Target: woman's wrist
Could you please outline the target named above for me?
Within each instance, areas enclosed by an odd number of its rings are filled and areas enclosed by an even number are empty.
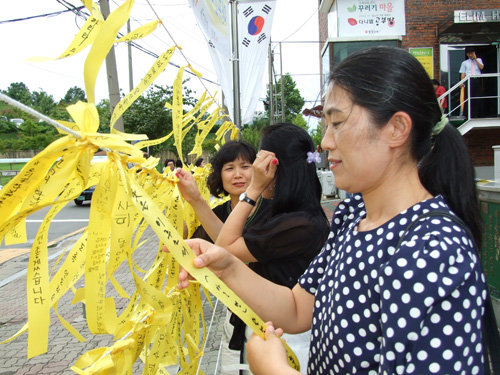
[[[235,256],[231,253],[229,251],[225,250],[229,255],[227,262],[227,264],[224,268],[219,277],[222,281],[228,284],[231,284],[231,279],[235,277],[236,275],[236,281],[237,279],[237,275],[239,274],[237,270],[239,265],[243,263]]]
[[[246,193],[247,197],[255,201],[257,201],[261,195],[264,189],[259,189],[251,185],[246,189]]]
[[[202,196],[201,194],[197,194],[197,195],[189,197],[189,199],[185,199],[193,208],[203,206],[208,204]]]

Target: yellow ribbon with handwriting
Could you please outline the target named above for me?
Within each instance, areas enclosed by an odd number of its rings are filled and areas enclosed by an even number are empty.
[[[88,46],[91,45],[96,38],[101,26],[104,21],[103,17],[99,9],[98,5],[94,3],[90,6],[91,2],[89,1],[86,5],[87,9],[91,11],[91,15],[80,29],[68,48],[57,58],[43,57],[34,57],[27,59],[27,61],[40,62],[61,59],[72,56],[80,52]]]
[[[152,33],[162,22],[159,20],[155,20],[143,25],[127,34],[124,36],[116,40],[116,43],[122,42],[126,42],[134,40],[140,39]]]
[[[89,330],[94,334],[113,334],[116,342],[108,347],[95,349],[81,356],[71,369],[80,374],[132,374],[132,365],[140,357],[149,373],[166,374],[166,366],[178,363],[182,373],[193,373],[201,356],[206,334],[201,303],[200,286],[214,294],[258,334],[263,338],[266,325],[252,310],[209,270],[193,268],[192,262],[194,255],[183,241],[183,222],[191,235],[198,221],[191,206],[184,202],[178,190],[176,176],[157,173],[158,158],[144,159],[141,148],[163,142],[173,134],[178,155],[182,155],[182,141],[189,130],[196,126],[195,146],[190,154],[201,155],[204,140],[216,122],[224,116],[218,107],[207,118],[206,113],[215,101],[204,93],[190,112],[183,114],[182,78],[185,67],[179,69],[173,85],[173,102],[164,104],[173,111],[173,132],[158,140],[149,140],[143,135],[127,134],[113,130],[113,124],[159,75],[166,67],[174,52],[175,46],[160,56],[138,86],[121,101],[111,120],[112,134],[98,134],[99,118],[95,104],[95,83],[98,72],[109,50],[115,42],[129,41],[151,34],[161,21],[154,21],[116,40],[117,33],[130,15],[134,1],[127,0],[104,21],[96,3],[84,0],[84,5],[92,14],[68,47],[58,59],[76,54],[91,44],[84,68],[85,87],[89,103],[80,102],[67,108],[73,121],[60,122],[76,133],[77,139],[66,130],[57,129],[66,135],[54,142],[27,163],[23,170],[0,191],[0,238],[13,243],[26,239],[25,218],[44,207],[51,207],[38,231],[30,256],[27,275],[28,321],[16,334],[1,343],[6,343],[28,331],[28,359],[47,351],[50,307],[54,309],[61,324],[81,342],[85,338],[57,312],[59,299],[71,289],[75,294],[73,303],[84,303]],[[47,252],[48,229],[53,218],[66,203],[78,197],[82,189],[96,185],[91,207],[89,226],[68,251],[51,280],[49,274]],[[134,252],[150,240],[142,238],[149,226],[160,239],[156,257],[148,269],[141,269],[133,258]],[[123,263],[127,266],[136,288],[131,296],[121,285],[114,275]],[[200,281],[181,291],[176,288],[180,264]],[[206,179],[209,168],[194,168],[194,176],[204,198],[209,201]],[[129,300],[125,309],[117,316],[114,298],[107,294],[106,285],[109,281],[119,297]],[[230,139],[236,139],[238,131],[230,121],[225,121],[216,134],[217,140],[224,144],[224,134],[231,132]],[[107,162],[92,163],[92,157],[99,148],[107,151]],[[297,358],[287,346],[290,365],[299,369]],[[166,244],[171,253],[162,252],[162,244]],[[77,283],[83,279],[85,284],[76,290]],[[140,142],[134,146],[127,142],[132,140]],[[202,76],[189,65],[195,75]]]
[[[168,64],[176,47],[172,47],[159,56],[144,78],[141,81],[132,91],[119,102],[112,114],[110,122],[110,128],[114,128],[113,127],[116,121],[129,107],[151,84],[163,71]]]

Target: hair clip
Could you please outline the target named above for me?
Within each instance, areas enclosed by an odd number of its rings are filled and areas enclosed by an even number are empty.
[[[314,163],[312,162],[319,163],[321,162],[321,157],[319,153],[320,152],[307,152],[307,162],[310,163]]]

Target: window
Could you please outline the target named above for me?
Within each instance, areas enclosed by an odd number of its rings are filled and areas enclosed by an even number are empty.
[[[333,56],[334,60],[333,65],[334,66],[340,63],[344,59],[348,56],[357,51],[367,48],[377,46],[387,46],[398,47],[398,40],[378,40],[376,41],[370,41],[348,42],[339,42],[333,43]]]

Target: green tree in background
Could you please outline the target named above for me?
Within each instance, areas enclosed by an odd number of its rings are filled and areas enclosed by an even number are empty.
[[[173,99],[173,88],[167,85],[163,86],[156,85],[152,85],[124,112],[123,117],[125,132],[135,134],[146,134],[150,140],[159,139],[171,133],[173,129],[172,111],[164,107],[166,102],[171,104]],[[109,100],[105,99],[98,103],[97,108],[99,114],[100,122],[99,132],[108,133],[111,114]],[[194,146],[196,137],[197,128],[195,125],[186,135],[183,141],[183,159],[185,160],[188,154]],[[183,96],[184,112],[188,111],[192,107],[197,103],[198,99],[191,95],[194,93],[189,88],[183,87]],[[172,135],[167,141],[161,144],[154,146],[150,152],[155,153],[162,150],[168,150],[176,154],[177,152]],[[215,143],[213,134],[218,130],[217,124],[208,136],[204,144],[204,150],[212,152],[215,152]]]
[[[16,132],[11,133],[4,136],[0,137],[0,154],[10,150],[41,150],[48,146],[51,143],[61,136],[53,126],[43,122],[39,123],[33,121],[27,118],[23,124],[16,128]]]
[[[173,97],[173,88],[170,86],[153,85],[131,105],[123,115],[125,132],[129,133],[138,134],[146,134],[150,140],[158,139],[167,135],[173,130],[172,111],[165,108],[165,102],[172,103]],[[183,99],[184,109],[192,107],[196,104],[197,99],[191,96],[192,91],[184,86],[183,95]],[[183,150],[189,152],[194,145],[195,134],[196,130],[192,128],[185,137],[183,143]],[[167,149],[176,153],[173,136],[165,142],[155,147],[157,149]]]
[[[310,134],[316,146],[317,145],[321,146],[322,136],[321,122],[318,121],[315,128],[313,128],[310,132]]]
[[[309,132],[309,130],[307,122],[304,118],[301,113],[298,113],[295,117],[291,122],[296,125],[302,128],[308,132]]]
[[[31,95],[30,91],[26,85],[24,83],[20,82],[14,82],[16,83],[11,83],[9,87],[3,92],[11,98],[20,102],[26,105],[31,105]]]
[[[26,136],[30,137],[34,137],[38,134],[42,132],[44,129],[44,127],[37,124],[31,120],[27,119],[24,123],[19,126],[19,130],[20,134]]]
[[[304,105],[305,101],[296,85],[296,83],[288,72],[274,84],[274,93],[281,93],[281,84],[282,78],[284,83],[285,117],[285,122],[293,122],[297,115],[300,114]],[[282,107],[281,95],[274,96],[274,107],[275,113],[280,112]],[[268,89],[266,96],[265,107],[268,119],[270,117],[270,93]]]
[[[269,124],[269,119],[266,117],[260,117],[262,118],[255,119],[252,124],[246,124],[242,126],[241,133],[241,139],[247,142],[253,146],[257,150],[259,149],[259,145],[261,136],[261,132],[263,128]]]
[[[78,102],[78,101],[82,101],[86,102],[87,101],[86,97],[85,92],[84,90],[76,86],[74,86],[68,90],[63,99],[66,104],[74,104]]]
[[[98,112],[99,118],[99,127],[98,132],[103,133],[109,133],[109,127],[111,115],[111,112],[110,103],[109,99],[102,99],[96,106]]]
[[[287,73],[282,77],[284,85],[285,109],[285,122],[293,123],[309,132],[307,122],[303,117],[301,112],[305,102],[299,91],[296,87],[296,83],[293,79],[290,74]],[[251,124],[246,124],[242,126],[241,133],[241,139],[246,141],[254,146],[257,151],[260,141],[262,128],[270,124],[270,93],[268,89],[264,103],[266,114],[265,116],[254,120]],[[275,92],[280,93],[280,95],[276,96],[274,103],[275,113],[281,111],[281,77],[274,86],[275,88]],[[280,116],[279,119],[275,116],[275,122],[282,122],[282,118]]]
[[[52,95],[49,94],[42,90],[38,92],[37,91],[33,92],[31,96],[31,105],[34,109],[43,114],[52,118],[55,111],[56,105],[57,105]]]

